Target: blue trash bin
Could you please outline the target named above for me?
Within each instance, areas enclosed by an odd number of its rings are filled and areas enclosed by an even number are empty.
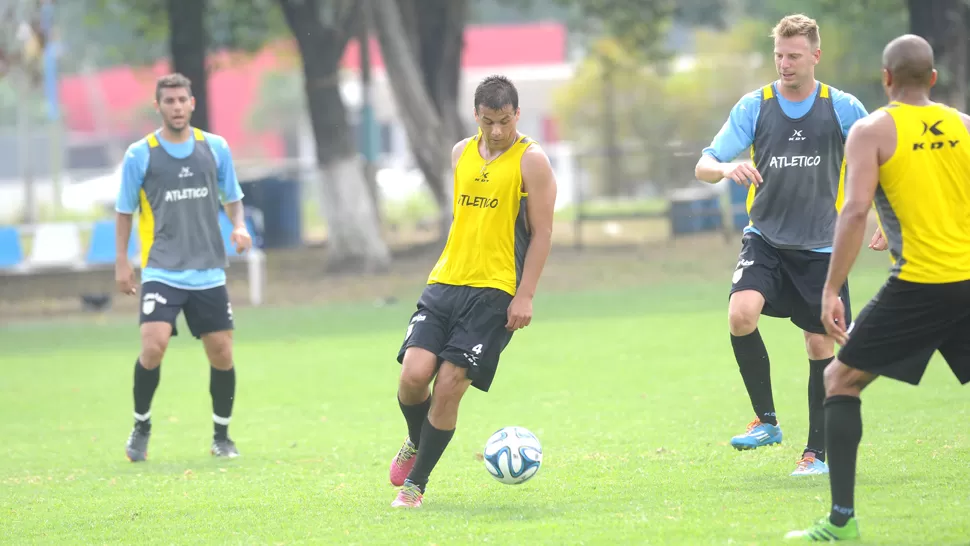
[[[295,248],[303,245],[300,185],[299,181],[272,177],[246,182],[243,187],[245,195],[243,199],[244,205],[258,210],[262,221],[262,247],[268,249]]]
[[[750,219],[746,207],[746,201],[749,189],[730,180],[730,201],[732,225],[734,229],[739,231],[749,225]]]
[[[681,235],[705,232],[716,231],[722,227],[722,215],[720,198],[717,193],[694,188],[686,188],[672,193],[670,200],[670,211],[671,231],[673,235]]]

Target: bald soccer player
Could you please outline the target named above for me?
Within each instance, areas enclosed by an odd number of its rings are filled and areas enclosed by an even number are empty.
[[[905,35],[890,42],[883,53],[883,83],[890,103],[855,125],[846,143],[846,200],[837,223],[832,257],[822,299],[822,319],[827,332],[842,346],[834,363],[826,369],[825,438],[829,457],[832,503],[831,514],[805,530],[789,532],[786,537],[810,541],[852,540],[860,537],[855,511],[854,492],[857,452],[862,433],[860,392],[880,375],[917,386],[933,354],[938,350],[962,384],[970,383],[970,214],[970,117],[954,109],[930,100],[930,90],[937,78],[931,46],[921,37]],[[862,245],[867,214],[874,202],[893,265],[889,279],[847,329],[843,306],[838,296]]]

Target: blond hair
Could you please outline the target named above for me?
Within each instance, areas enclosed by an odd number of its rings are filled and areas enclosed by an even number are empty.
[[[815,20],[803,14],[793,14],[782,18],[776,26],[772,29],[771,38],[789,38],[797,36],[803,36],[807,38],[811,47],[817,50],[820,46],[820,41],[819,26]]]

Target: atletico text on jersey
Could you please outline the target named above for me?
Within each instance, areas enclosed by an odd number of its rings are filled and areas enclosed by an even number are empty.
[[[237,178],[228,144],[222,137],[196,129],[191,129],[190,137],[182,142],[170,142],[162,138],[158,130],[129,146],[122,167],[122,182],[115,209],[122,214],[136,214],[141,246],[142,282],[161,282],[177,288],[189,290],[204,290],[225,285],[226,252],[219,225],[220,204],[239,202],[244,196]]]
[[[170,270],[207,269],[228,266],[227,256],[219,227],[220,204],[214,156],[201,131],[193,130],[196,144],[191,155],[182,159],[175,159],[162,148],[154,135],[148,136],[149,162],[140,193],[140,213],[139,232],[142,244],[142,266]]]
[[[751,157],[764,182],[759,187],[751,186],[747,200],[747,208],[751,221],[768,243],[775,247],[808,250],[831,245],[838,211],[842,198],[844,136],[835,112],[827,85],[819,84],[814,104],[807,114],[797,119],[789,117],[782,109],[771,85],[763,88],[763,101],[757,123]]]

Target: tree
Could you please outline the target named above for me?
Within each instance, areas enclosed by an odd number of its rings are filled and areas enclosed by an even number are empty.
[[[467,14],[467,0],[370,0],[371,16],[381,47],[389,80],[411,145],[411,149],[441,212],[441,237],[446,237],[451,218],[450,150],[455,143],[466,135],[458,113],[457,99],[459,83],[463,31]]]
[[[354,0],[278,0],[285,19],[295,39],[301,58],[304,90],[316,144],[317,159],[324,178],[322,189],[322,209],[328,224],[328,270],[333,271],[378,271],[387,268],[390,263],[390,251],[382,238],[377,213],[369,196],[362,166],[351,137],[346,108],[340,94],[338,69],[346,44],[353,33],[355,19],[360,13],[359,3]]]
[[[555,97],[557,112],[571,122],[562,126],[578,149],[581,169],[590,173],[599,193],[614,196],[628,194],[647,180],[657,188],[680,187],[690,179],[683,174],[690,172],[701,150],[718,130],[731,108],[742,95],[770,80],[773,68],[767,55],[756,55],[758,41],[764,39],[762,21],[735,21],[730,31],[703,30],[695,33],[696,56],[679,71],[659,70],[657,63],[646,62],[641,56],[608,39],[600,40],[580,64],[573,80]],[[618,150],[611,157],[604,154],[612,145]],[[606,67],[612,67],[612,76],[605,77]],[[603,125],[608,118],[614,118],[613,124]],[[604,88],[612,86],[610,94]]]
[[[575,16],[569,25],[575,30],[593,40],[608,36],[629,52],[651,58],[663,58],[668,53],[662,45],[668,26],[679,9],[677,0],[555,0],[556,2],[573,8]]]
[[[867,0],[863,2],[844,2],[840,0],[778,0],[771,2],[763,2],[759,0],[746,0],[745,12],[758,14],[758,18],[763,20],[766,51],[770,51],[771,41],[767,37],[771,28],[781,17],[793,13],[804,13],[816,18],[820,26],[822,58],[816,72],[819,79],[855,95],[870,111],[885,103],[885,95],[881,83],[880,72],[882,51],[888,41],[906,32],[909,18],[904,3],[899,0]]]
[[[191,81],[195,100],[195,109],[192,115],[192,125],[204,131],[210,131],[210,120],[208,102],[208,77],[206,64],[208,36],[205,23],[205,14],[207,10],[207,0],[166,0],[166,8],[169,30],[168,32],[173,71],[181,73]]]
[[[926,39],[934,49],[936,65],[939,75],[939,81],[933,90],[934,99],[962,110],[967,107],[968,59],[968,32],[967,27],[970,22],[970,8],[964,0],[935,0],[931,2],[915,0],[907,0],[907,6],[910,22],[910,32]]]
[[[192,81],[196,106],[192,119],[193,126],[206,130],[210,129],[207,75],[216,68],[207,59],[207,54],[218,49],[229,49],[253,52],[274,37],[283,35],[285,29],[278,11],[270,0],[143,0],[137,4],[137,10],[132,10],[124,0],[76,0],[77,4],[70,9],[80,8],[82,4],[93,4],[91,9],[101,16],[87,17],[88,29],[97,28],[99,36],[105,31],[105,42],[99,40],[98,47],[82,54],[92,56],[102,64],[120,61],[129,64],[147,64],[156,60],[159,52],[151,43],[167,43],[172,72],[180,72]],[[111,15],[116,15],[124,25],[109,24],[105,19]]]
[[[30,143],[33,132],[31,128],[35,103],[33,99],[40,88],[44,72],[43,65],[52,24],[49,5],[45,5],[42,1],[24,0],[8,4],[0,13],[0,79],[9,74],[14,77],[2,83],[14,89],[16,100],[9,104],[15,104],[18,134],[18,162],[23,178],[25,200],[23,222],[34,223],[38,220],[36,188],[33,182],[33,173],[30,168]],[[55,188],[59,185],[55,177]]]

